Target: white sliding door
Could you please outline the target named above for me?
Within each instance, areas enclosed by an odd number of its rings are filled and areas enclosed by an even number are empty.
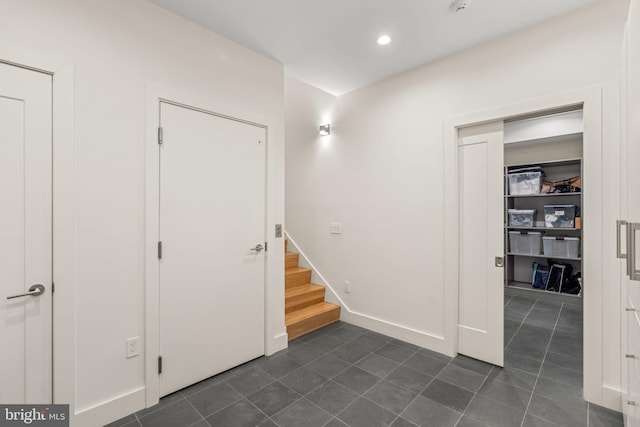
[[[504,255],[504,210],[503,193],[504,189],[503,166],[503,122],[482,125],[460,129],[458,143],[459,173],[459,300],[458,344],[459,353],[497,365],[503,366],[503,320],[504,282],[502,265],[497,265]]]

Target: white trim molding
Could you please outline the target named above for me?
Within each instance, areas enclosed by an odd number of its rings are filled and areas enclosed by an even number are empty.
[[[75,424],[79,426],[93,426],[102,425],[106,422],[116,421],[137,411],[144,406],[145,396],[145,388],[141,387],[138,389],[113,399],[82,410],[75,414]]]

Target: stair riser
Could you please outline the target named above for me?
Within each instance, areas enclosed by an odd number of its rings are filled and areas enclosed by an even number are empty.
[[[340,308],[336,306],[336,309],[315,316],[301,321],[287,327],[288,340],[290,340],[323,327],[340,320]]]
[[[295,253],[287,253],[285,256],[285,269],[297,267],[298,266],[299,258],[299,254]]]
[[[308,292],[304,294],[286,298],[285,303],[285,313],[289,313],[296,310],[315,304],[320,303],[324,301],[325,291],[324,287],[321,289],[315,290]]]
[[[287,273],[285,270],[285,288],[288,289],[294,287],[303,285],[311,283],[311,270],[307,271],[301,271],[293,273]]]

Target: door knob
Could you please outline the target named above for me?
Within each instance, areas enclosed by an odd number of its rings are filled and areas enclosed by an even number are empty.
[[[260,244],[258,244],[254,247],[256,248],[252,248],[249,250],[257,252],[258,253],[262,251],[264,249],[262,245]]]
[[[38,296],[44,293],[45,289],[45,287],[41,284],[34,284],[36,285],[32,285],[29,289],[29,292],[23,294],[15,295],[7,297],[8,300],[11,299],[27,296]]]

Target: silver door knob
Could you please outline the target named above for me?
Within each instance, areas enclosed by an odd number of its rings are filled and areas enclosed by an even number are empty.
[[[254,251],[258,253],[261,252],[264,248],[261,244],[258,244],[254,247],[256,248],[252,248],[249,250]]]
[[[29,289],[29,292],[23,294],[15,295],[7,297],[8,300],[11,299],[27,296],[38,296],[44,293],[45,289],[45,287],[41,284],[34,284],[36,285],[32,285]]]

